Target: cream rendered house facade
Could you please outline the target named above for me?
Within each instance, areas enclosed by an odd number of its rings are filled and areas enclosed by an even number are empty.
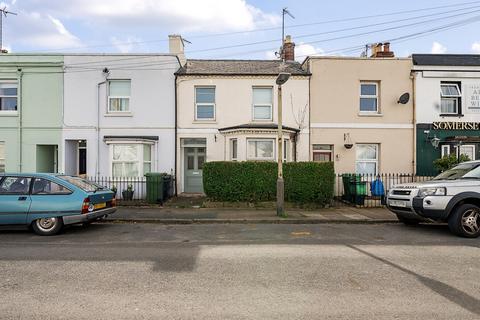
[[[354,173],[375,175],[381,173],[414,173],[414,127],[412,89],[412,81],[410,77],[411,59],[391,58],[313,57],[309,57],[304,62],[304,68],[312,74],[310,84],[310,159],[314,161],[333,161],[336,173]],[[407,97],[406,93],[409,97],[408,101],[399,102],[400,96]]]
[[[248,160],[265,161],[276,161],[277,156],[276,149],[277,119],[277,87],[275,80],[280,72],[292,73],[290,79],[283,86],[283,130],[284,160],[289,161],[309,161],[309,74],[296,62],[284,62],[277,60],[187,60],[186,64],[176,73],[177,125],[177,192],[196,193],[203,193],[202,176],[203,163],[207,161],[244,161]]]

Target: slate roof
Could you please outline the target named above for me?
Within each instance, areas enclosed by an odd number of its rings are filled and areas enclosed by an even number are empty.
[[[263,123],[265,124],[259,123],[250,123],[248,124],[243,124],[235,126],[227,127],[218,129],[220,132],[241,129],[275,129],[275,131],[278,127],[278,124],[270,123]],[[283,130],[289,131],[298,132],[301,130],[296,128],[286,126],[282,126]]]
[[[279,60],[206,60],[188,59],[185,65],[178,70],[175,74],[182,75],[270,75],[274,76],[281,72],[291,73],[293,75],[300,75],[307,76],[311,74],[304,70],[303,70],[300,63],[296,62],[287,62],[285,63]]]
[[[480,66],[480,55],[468,54],[413,54],[412,56],[413,64],[415,65],[438,66]]]

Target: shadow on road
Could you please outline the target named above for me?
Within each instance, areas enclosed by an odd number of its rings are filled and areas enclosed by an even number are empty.
[[[479,316],[480,316],[480,300],[458,289],[440,281],[427,277],[421,275],[385,259],[352,245],[348,245],[348,247],[354,250],[379,261],[385,264],[412,276],[418,279],[420,282],[433,291],[461,307]]]

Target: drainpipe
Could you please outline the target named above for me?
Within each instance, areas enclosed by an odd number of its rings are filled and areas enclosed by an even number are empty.
[[[17,108],[19,125],[18,126],[18,138],[19,144],[18,142],[19,150],[19,165],[18,169],[21,173],[23,169],[23,154],[22,150],[23,146],[22,139],[23,141],[23,130],[22,107],[22,84],[23,72],[21,68],[17,68],[18,84],[17,103],[18,107]]]
[[[96,128],[97,134],[97,146],[96,167],[96,171],[97,179],[100,175],[100,170],[99,166],[100,162],[100,115],[100,86],[104,84],[106,84],[107,80],[106,78],[105,80],[97,84],[97,124]]]
[[[178,105],[177,96],[177,80],[178,76],[179,75],[175,74],[174,85],[174,96],[175,114],[175,118],[174,139],[175,139],[174,146],[174,171],[175,177],[174,175],[175,181],[175,196],[178,196],[178,182],[177,163],[178,159],[177,152],[177,146],[178,144],[177,139],[178,141],[177,134],[178,136],[177,127],[177,114],[178,108],[177,103]]]
[[[413,171],[413,175],[416,175],[416,158],[417,154],[416,143],[417,136],[416,121],[416,72],[411,72],[410,79],[411,77],[412,83],[412,109],[413,114],[412,118],[413,132],[413,159],[412,164],[413,168],[412,173]]]

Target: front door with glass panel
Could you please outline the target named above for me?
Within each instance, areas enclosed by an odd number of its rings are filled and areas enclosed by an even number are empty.
[[[206,147],[184,147],[184,155],[185,161],[184,165],[185,171],[185,184],[184,191],[190,193],[203,193],[203,176],[202,171],[205,160],[206,154]]]

